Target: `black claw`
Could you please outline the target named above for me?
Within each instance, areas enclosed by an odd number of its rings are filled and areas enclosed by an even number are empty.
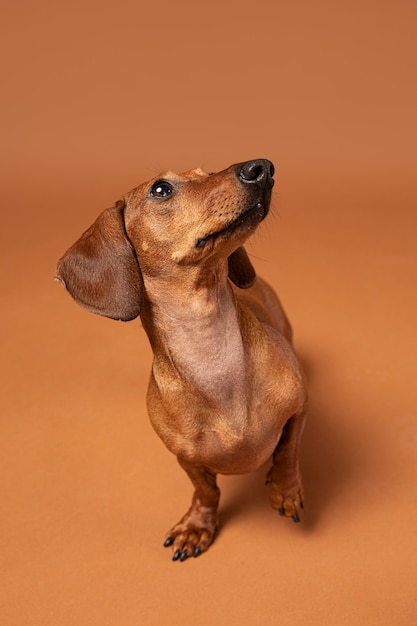
[[[181,555],[180,557],[180,561],[182,562],[186,560],[188,557],[188,551],[186,550],[184,550]]]
[[[280,508],[279,507],[278,512],[280,516],[284,516],[285,514],[285,510],[284,508]]]
[[[174,540],[173,537],[168,537],[165,541],[163,545],[164,547],[168,547],[171,546]]]
[[[200,546],[196,546],[193,553],[193,557],[196,558],[202,553],[202,550]]]
[[[304,509],[304,502],[302,501],[300,501],[300,505],[301,509]]]
[[[181,550],[177,549],[174,553],[172,559],[173,561],[177,561],[180,558],[181,554]]]
[[[271,480],[267,478],[265,481],[265,486],[269,485],[271,482]]]
[[[296,523],[300,522],[300,516],[299,518],[298,514],[294,514],[292,517],[293,521]]]

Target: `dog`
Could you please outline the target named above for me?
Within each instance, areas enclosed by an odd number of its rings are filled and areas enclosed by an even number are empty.
[[[299,523],[304,498],[299,463],[299,447],[306,416],[307,400],[305,380],[292,344],[292,329],[278,298],[272,288],[257,275],[243,245],[268,214],[273,184],[274,165],[265,158],[238,163],[218,173],[206,173],[198,168],[179,175],[169,171],[129,192],[111,208],[103,211],[95,222],[69,249],[58,263],[56,277],[66,288],[77,303],[91,312],[118,320],[128,321],[140,316],[153,351],[153,362],[147,396],[148,413],[154,429],[188,475],[194,487],[191,506],[179,522],[167,533],[164,546],[171,547],[173,561],[184,561],[191,556],[196,557],[209,548],[216,534],[220,493],[216,480],[217,474],[242,474],[256,470],[272,456],[272,466],[266,477],[271,505],[281,515]]]

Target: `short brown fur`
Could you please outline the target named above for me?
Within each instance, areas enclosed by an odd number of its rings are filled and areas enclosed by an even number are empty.
[[[272,456],[272,466],[267,476],[271,506],[281,514],[298,522],[303,504],[303,492],[299,464],[299,444],[305,420],[307,400],[303,376],[293,348],[291,327],[274,291],[257,276],[242,245],[268,213],[273,179],[273,165],[265,159],[236,164],[212,176],[198,169],[179,175],[169,172],[132,190],[112,208],[105,211],[60,260],[56,275],[79,304],[90,311],[116,319],[129,320],[139,315],[152,347],[154,357],[147,398],[149,416],[155,430],[189,476],[195,489],[190,509],[167,534],[165,545],[172,546],[174,560],[183,560],[207,550],[214,538],[218,523],[219,490],[216,483],[216,474],[239,474],[255,470]]]

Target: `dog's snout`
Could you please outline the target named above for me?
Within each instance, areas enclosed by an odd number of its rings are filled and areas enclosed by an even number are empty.
[[[254,184],[260,187],[265,187],[273,184],[274,166],[268,159],[258,159],[254,160],[248,161],[240,165],[238,169],[238,176],[241,182],[248,184]]]

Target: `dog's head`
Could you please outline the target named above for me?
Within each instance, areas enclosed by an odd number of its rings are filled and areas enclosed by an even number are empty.
[[[115,319],[132,320],[140,314],[143,287],[142,274],[148,276],[171,276],[175,267],[210,266],[222,259],[228,259],[229,277],[237,286],[248,289],[255,281],[255,272],[242,245],[268,213],[274,172],[272,162],[265,160],[254,160],[232,166],[218,173],[208,174],[198,169],[179,175],[168,172],[132,190],[111,208],[102,212],[96,221],[64,255],[58,263],[56,278],[63,283],[75,300],[87,310]]]

